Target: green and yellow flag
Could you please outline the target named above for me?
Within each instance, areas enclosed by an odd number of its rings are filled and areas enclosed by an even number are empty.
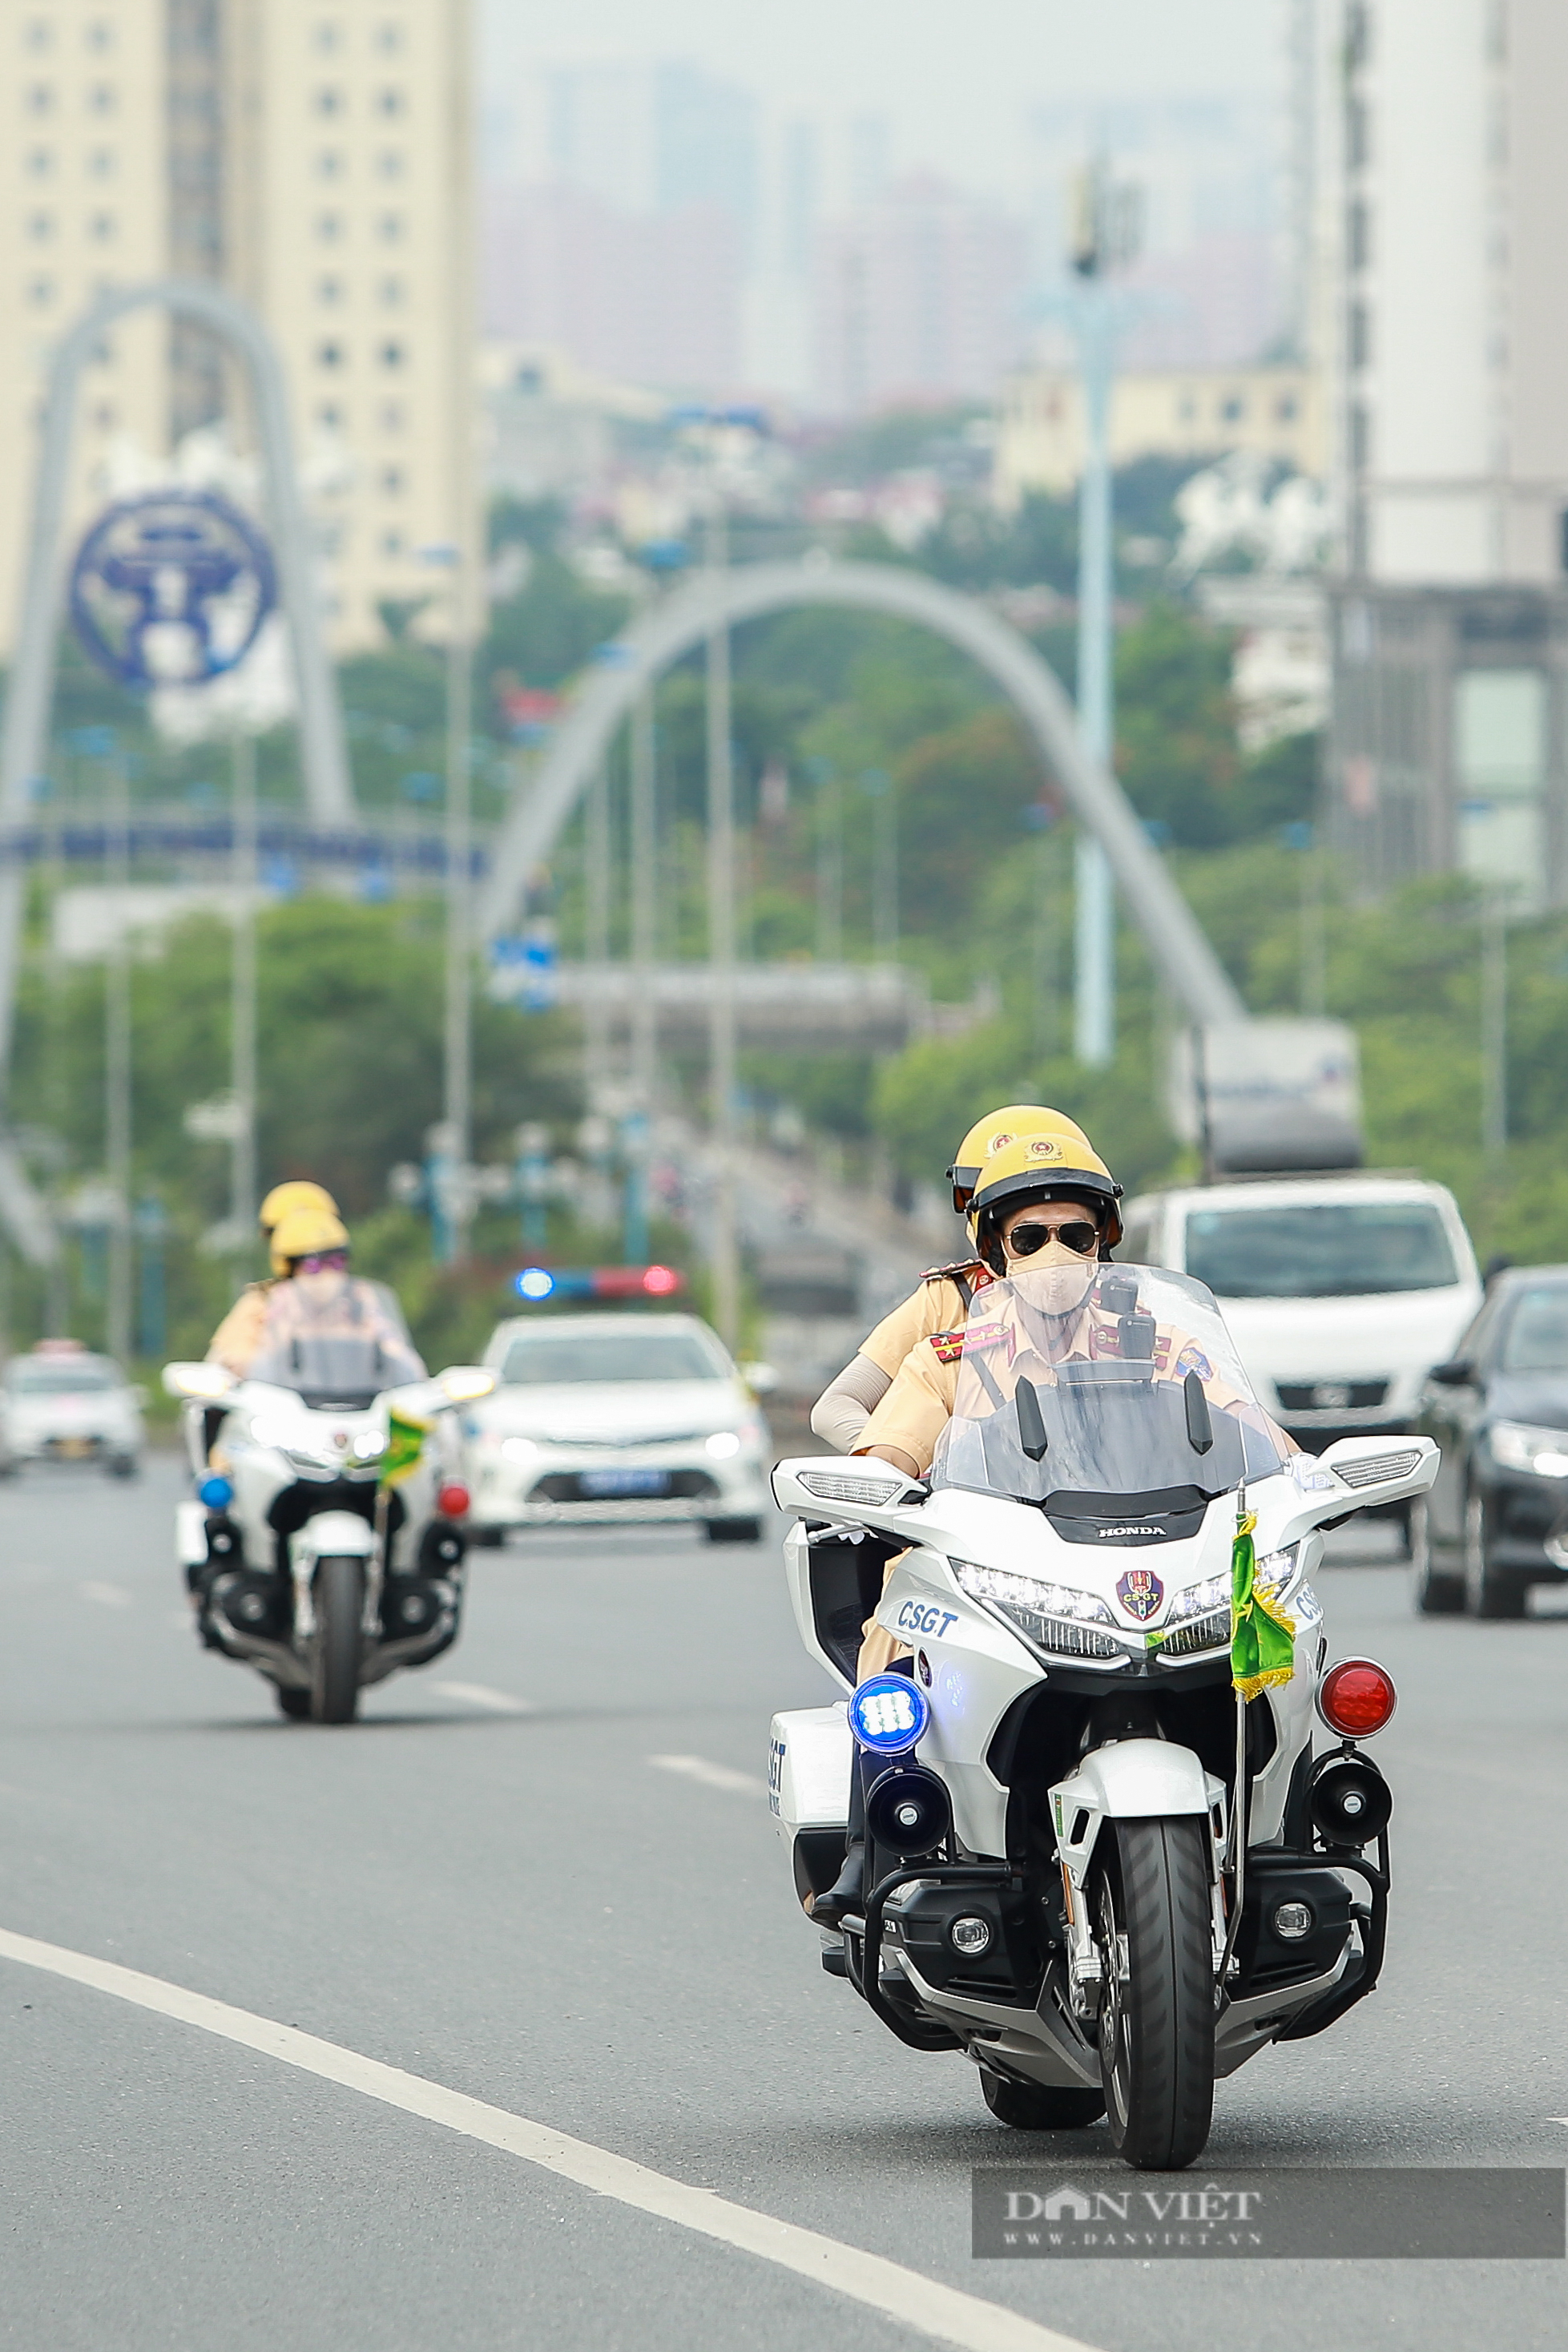
[[[1233,1688],[1249,1702],[1268,1687],[1286,1684],[1293,1678],[1295,1623],[1256,1589],[1253,1536],[1257,1517],[1246,1508],[1244,1491],[1239,1499],[1232,1559],[1232,1629],[1231,1648]]]
[[[434,1425],[433,1422],[390,1409],[388,1444],[382,1459],[379,1485],[383,1490],[395,1486],[411,1475],[422,1459],[426,1438]]]

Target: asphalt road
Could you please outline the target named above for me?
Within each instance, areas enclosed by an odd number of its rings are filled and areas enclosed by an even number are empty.
[[[169,1555],[174,1471],[162,1465],[131,1490],[66,1473],[0,1495],[0,1927],[131,1968],[320,2037],[1032,2317],[1103,2352],[1333,2346],[1337,2352],[1511,2352],[1564,2340],[1562,2263],[977,2263],[968,2252],[970,2167],[1048,2154],[1079,2177],[1106,2160],[1102,2131],[1040,2146],[990,2121],[967,2062],[904,2052],[818,1966],[763,1800],[768,1716],[828,1695],[794,1639],[775,1549],[706,1550],[675,1533],[565,1538],[476,1559],[464,1642],[433,1668],[372,1692],[356,1728],[286,1726],[257,1679],[195,1648]],[[222,2352],[260,2345],[297,2352],[684,2352],[691,2345],[788,2352],[831,2336],[877,2352],[925,2340],[810,2280],[232,2042],[0,1958],[0,2344],[42,2352]],[[1563,1802],[1568,1774],[1568,1619],[1511,1626],[1414,1621],[1394,1568],[1343,1565],[1323,1579],[1333,1646],[1381,1655],[1401,1679],[1402,1707],[1380,1748],[1396,1791],[1395,1920],[1383,1990],[1328,2037],[1258,2058],[1220,2089],[1206,2177],[1244,2165],[1563,2164],[1568,2156]]]

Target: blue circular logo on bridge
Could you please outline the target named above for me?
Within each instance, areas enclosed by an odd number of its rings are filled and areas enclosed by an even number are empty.
[[[169,488],[128,498],[105,509],[87,532],[75,559],[70,578],[70,610],[75,629],[86,652],[99,666],[127,685],[146,688],[200,684],[234,668],[250,649],[277,598],[276,572],[269,546],[251,520],[216,492]]]

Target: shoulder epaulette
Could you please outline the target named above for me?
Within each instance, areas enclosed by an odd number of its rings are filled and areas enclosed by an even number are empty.
[[[945,1364],[956,1363],[963,1356],[965,1341],[965,1332],[959,1330],[930,1334],[930,1344],[939,1361]]]
[[[978,1260],[964,1260],[934,1267],[924,1272],[919,1278],[922,1285],[944,1279],[956,1279],[961,1277],[969,1281],[971,1288],[978,1286],[981,1282],[992,1278],[988,1268]]]

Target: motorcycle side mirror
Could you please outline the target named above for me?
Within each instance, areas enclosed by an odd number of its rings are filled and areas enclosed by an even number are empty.
[[[1038,1394],[1032,1383],[1021,1375],[1017,1383],[1016,1408],[1022,1450],[1030,1460],[1039,1463],[1048,1451],[1049,1439]]]
[[[1467,1386],[1473,1383],[1475,1366],[1467,1359],[1455,1359],[1432,1367],[1427,1373],[1428,1380],[1440,1386],[1450,1387]]]
[[[164,1366],[162,1380],[165,1393],[184,1401],[214,1402],[228,1394],[238,1384],[235,1375],[219,1363],[199,1362],[173,1362]]]
[[[755,1396],[759,1398],[774,1392],[779,1385],[779,1374],[774,1367],[765,1362],[748,1360],[737,1364],[737,1370],[742,1381]]]

